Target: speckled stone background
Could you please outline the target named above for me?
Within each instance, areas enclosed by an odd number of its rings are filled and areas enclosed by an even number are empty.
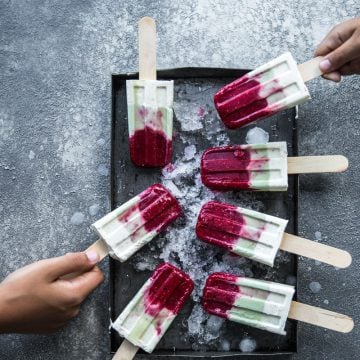
[[[88,226],[109,210],[109,170],[111,91],[111,74],[137,70],[137,20],[146,14],[157,18],[159,31],[158,67],[205,66],[252,68],[289,49],[300,63],[311,57],[315,46],[335,23],[360,14],[360,2],[338,0],[315,2],[311,0],[287,1],[265,1],[261,0],[235,1],[212,0],[156,1],[65,0],[59,1],[19,0],[0,0],[0,223],[2,231],[0,247],[1,254],[0,279],[19,267],[36,260],[84,249],[96,238]],[[359,140],[360,130],[360,77],[351,77],[338,85],[319,79],[309,85],[314,100],[300,108],[300,150],[302,154],[341,153],[349,157],[350,169],[343,175],[301,176],[300,213],[300,235],[351,250],[354,260],[350,269],[338,270],[306,260],[300,260],[298,293],[301,301],[339,311],[354,317],[357,326],[351,334],[341,334],[306,325],[299,325],[299,354],[293,359],[357,359],[360,351],[359,259],[360,153]],[[108,287],[106,281],[85,304],[79,317],[59,333],[49,336],[30,336],[0,335],[0,360],[108,359]],[[107,263],[101,267],[107,272]]]

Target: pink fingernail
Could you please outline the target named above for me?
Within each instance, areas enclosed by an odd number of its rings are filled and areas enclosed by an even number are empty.
[[[86,254],[90,262],[90,263],[94,264],[98,262],[99,260],[99,256],[97,252],[93,251],[89,251],[87,252],[86,253]]]
[[[326,59],[322,61],[319,65],[320,69],[325,72],[329,70],[331,68],[331,64],[330,60]]]

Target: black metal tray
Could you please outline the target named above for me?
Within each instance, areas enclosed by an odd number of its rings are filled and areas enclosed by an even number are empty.
[[[174,131],[176,135],[173,142],[173,162],[181,160],[185,147],[194,143],[198,154],[208,147],[222,143],[224,139],[231,143],[244,144],[246,134],[255,124],[236,130],[227,130],[217,117],[213,102],[213,95],[220,87],[247,72],[246,70],[207,68],[182,68],[162,71],[158,71],[158,79],[175,79],[174,112]],[[297,324],[289,320],[286,327],[287,335],[281,336],[227,321],[221,328],[221,336],[216,339],[204,334],[209,330],[206,322],[199,327],[198,334],[189,334],[187,327],[187,320],[195,304],[192,299],[186,305],[151,355],[139,352],[140,358],[179,359],[200,357],[205,359],[216,358],[236,358],[247,354],[239,350],[239,340],[248,337],[256,341],[256,349],[251,355],[260,358],[266,355],[281,356],[297,352]],[[138,78],[138,74],[122,74],[112,76],[112,137],[111,182],[111,205],[114,209],[153,183],[161,182],[162,173],[160,169],[148,169],[135,167],[129,158],[126,94],[125,80]],[[151,271],[138,271],[161,262],[158,255],[167,244],[169,232],[186,228],[187,220],[182,218],[141,250],[131,259],[123,264],[114,260],[110,261],[110,283],[111,321],[115,319],[150,275]],[[297,234],[298,177],[292,176],[289,180],[289,192],[234,192],[217,194],[216,199],[247,207],[255,207],[266,213],[289,219],[287,232]],[[274,269],[246,259],[244,267],[246,274],[258,278],[296,285],[297,267],[297,258],[288,254],[283,254],[276,261]],[[297,122],[295,109],[291,109],[256,124],[270,134],[270,141],[287,141],[289,156],[297,155]],[[204,269],[214,268],[215,261],[221,268],[224,257],[229,260],[222,250],[212,249],[208,251],[209,245],[200,243],[193,231],[193,238],[189,246],[192,252],[198,252],[199,262],[208,262]],[[203,121],[201,129],[190,131],[182,129],[181,124],[185,111],[187,116],[200,104],[198,121]],[[115,353],[122,340],[115,331],[111,329],[111,350]],[[173,254],[172,261],[188,273],[195,270],[188,264],[184,264],[177,254]],[[192,187],[195,180],[188,176],[184,181],[185,186]],[[229,342],[230,351],[223,351],[225,339]],[[187,204],[182,204],[185,212]],[[235,264],[236,269],[242,266]]]

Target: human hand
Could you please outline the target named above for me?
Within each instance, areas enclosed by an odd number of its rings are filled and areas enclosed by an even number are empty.
[[[325,56],[325,57],[320,64],[320,68],[324,73],[323,77],[333,81],[338,82],[341,80],[341,75],[345,75],[360,74],[360,18],[359,17],[344,22],[335,26],[322,41],[315,51],[315,56]]]
[[[39,261],[24,267],[10,274],[0,285],[0,333],[50,333],[56,331],[79,313],[80,305],[84,300],[103,280],[103,274],[95,265],[99,259],[98,255],[94,252],[83,253],[69,253],[63,256]],[[82,274],[71,278],[72,273]],[[67,279],[66,275],[70,275]]]

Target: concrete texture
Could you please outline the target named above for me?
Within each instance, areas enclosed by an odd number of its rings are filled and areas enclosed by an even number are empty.
[[[20,0],[16,1],[2,0],[0,4],[0,185],[0,223],[2,229],[0,279],[25,264],[43,258],[83,249],[96,239],[88,227],[94,220],[108,211],[111,90],[111,73],[135,71],[137,66],[136,23],[141,16],[148,15],[157,18],[159,37],[158,64],[160,68],[188,66],[253,67],[289,49],[300,62],[311,57],[314,47],[335,23],[360,14],[359,2],[337,0],[317,2],[302,0],[295,2],[279,1],[221,1],[217,0],[183,1],[121,1],[68,0],[58,1]],[[351,77],[338,85],[319,79],[309,85],[314,100],[300,108],[300,149],[303,154],[342,153],[350,158],[350,170],[343,175],[301,176],[300,211],[300,235],[351,250],[354,261],[348,270],[338,270],[306,260],[300,260],[298,293],[301,301],[350,314],[358,324],[360,311],[358,278],[360,271],[358,243],[360,151],[358,144],[360,112],[359,103],[360,77]],[[85,304],[79,317],[59,333],[49,336],[30,336],[0,335],[0,360],[81,359],[107,359],[108,348],[107,281]],[[360,333],[358,325],[351,334],[344,335],[305,325],[299,325],[299,355],[293,359],[356,359],[360,348]]]

